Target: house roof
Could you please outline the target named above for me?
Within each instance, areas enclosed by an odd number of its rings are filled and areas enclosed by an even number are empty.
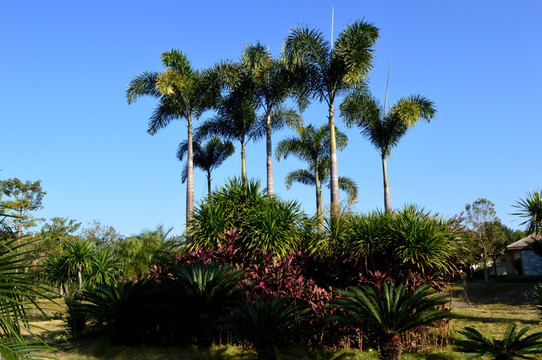
[[[507,246],[507,250],[520,250],[528,248],[530,244],[531,243],[538,240],[538,241],[542,240],[541,236],[530,235],[513,243]]]

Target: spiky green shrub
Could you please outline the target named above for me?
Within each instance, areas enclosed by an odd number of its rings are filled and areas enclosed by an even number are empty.
[[[31,243],[25,239],[18,239],[8,226],[3,224],[3,220],[7,215],[2,214],[0,208],[0,358],[8,360],[26,358],[42,358],[35,352],[42,351],[48,347],[36,336],[23,337],[23,330],[32,333],[24,304],[32,304],[39,309],[35,299],[41,298],[45,289],[38,285],[34,280],[32,272],[27,270],[32,268],[31,262],[32,248]]]
[[[307,319],[305,311],[301,311],[291,304],[288,304],[288,299],[284,298],[275,298],[265,303],[260,297],[253,302],[247,302],[241,307],[233,309],[231,314],[227,316],[223,320],[227,328],[231,330],[236,338],[249,341],[255,349],[258,355],[258,360],[276,360],[276,347],[286,342],[285,340],[298,334]]]
[[[533,358],[532,354],[542,353],[542,332],[533,333],[527,336],[523,337],[529,331],[530,327],[525,327],[516,332],[516,325],[510,325],[507,330],[502,340],[488,339],[477,330],[471,327],[466,327],[462,330],[458,332],[465,336],[466,340],[460,340],[456,341],[456,351],[465,352],[469,357],[492,356],[496,360],[511,360],[517,357],[518,358],[526,359]]]
[[[379,358],[383,360],[398,360],[402,351],[402,344],[400,335],[405,332],[425,325],[429,325],[451,316],[449,312],[442,310],[438,307],[449,301],[444,293],[434,294],[432,289],[426,285],[418,287],[410,294],[406,293],[404,283],[396,286],[388,282],[383,284],[380,289],[368,286],[357,287],[351,287],[346,290],[337,290],[339,297],[331,300],[329,306],[343,310],[344,314],[331,317],[332,320],[344,325],[350,325],[374,331],[379,343],[380,354]]]
[[[271,252],[276,256],[281,257],[288,255],[300,246],[302,239],[301,227],[305,217],[298,202],[280,200],[276,197],[270,197],[265,194],[258,181],[252,181],[244,182],[238,179],[231,179],[227,184],[219,188],[197,206],[194,212],[193,218],[188,225],[186,232],[190,245],[190,250],[211,249],[221,246],[224,233],[232,228],[238,230],[239,238],[239,244],[245,259],[257,258],[261,259]]]

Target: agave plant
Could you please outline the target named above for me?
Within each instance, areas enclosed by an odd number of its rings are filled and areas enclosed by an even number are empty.
[[[287,298],[275,298],[268,302],[264,302],[259,298],[252,302],[247,302],[240,308],[233,309],[231,314],[223,319],[227,328],[233,331],[235,337],[249,341],[254,347],[258,355],[258,360],[277,360],[275,348],[283,339],[288,337],[299,331],[300,327],[306,319],[305,311],[301,311],[291,304],[287,304]]]
[[[492,356],[496,360],[511,360],[515,358],[529,359],[531,354],[542,353],[542,332],[533,333],[525,337],[522,337],[529,331],[530,327],[526,327],[516,332],[516,325],[510,325],[507,330],[502,340],[488,339],[477,330],[471,327],[466,327],[462,330],[458,332],[465,336],[467,340],[460,340],[456,341],[458,351],[467,353],[469,357]]]
[[[451,316],[449,312],[437,308],[449,301],[444,293],[432,295],[432,290],[428,285],[423,285],[414,290],[413,294],[406,294],[405,285],[401,284],[397,287],[387,281],[379,289],[367,286],[363,286],[359,288],[351,287],[346,290],[337,291],[339,297],[331,301],[329,306],[337,308],[344,309],[346,315],[333,317],[339,324],[356,326],[373,330],[378,335],[380,352],[379,359],[384,360],[398,360],[402,351],[401,333],[426,325],[429,325],[437,321]]]

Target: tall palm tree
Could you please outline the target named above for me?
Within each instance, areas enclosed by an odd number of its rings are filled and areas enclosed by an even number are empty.
[[[254,45],[248,44],[243,51],[242,60],[243,66],[250,75],[254,86],[255,103],[257,107],[263,110],[263,115],[265,119],[266,139],[266,158],[267,180],[267,191],[268,195],[273,196],[274,192],[273,171],[272,142],[272,130],[277,128],[285,124],[285,122],[281,122],[273,124],[272,119],[273,113],[285,113],[280,116],[274,116],[285,121],[289,121],[288,125],[299,126],[301,119],[293,109],[284,109],[281,105],[285,102],[288,97],[294,93],[294,78],[291,72],[287,68],[282,58],[273,58],[261,43],[258,42]]]
[[[527,225],[526,231],[531,234],[542,235],[542,190],[537,190],[527,193],[524,199],[518,200],[514,206],[516,208],[520,210],[512,215],[520,216],[526,219],[520,225],[522,226]]]
[[[161,59],[165,69],[162,73],[152,72],[145,72],[137,76],[130,81],[126,94],[129,105],[144,95],[149,95],[159,99],[159,103],[150,118],[148,131],[152,136],[160,129],[166,127],[172,120],[185,118],[187,122],[187,140],[188,146],[187,153],[188,165],[187,176],[186,217],[187,221],[191,218],[194,206],[193,152],[193,120],[199,118],[204,111],[210,108],[218,95],[219,86],[212,86],[213,82],[206,72],[203,73],[193,69],[186,56],[177,49],[162,53]]]
[[[217,168],[230,156],[234,153],[234,145],[229,141],[223,142],[216,136],[201,145],[196,141],[193,145],[193,162],[195,166],[206,172],[207,176],[208,190],[209,195],[211,192],[211,175],[213,170]],[[177,158],[182,162],[188,150],[188,141],[183,141],[179,146],[177,153]],[[188,164],[186,164],[182,173],[182,182],[184,183],[188,177]]]
[[[380,289],[367,286],[363,286],[359,288],[351,287],[346,290],[337,291],[341,297],[331,301],[330,306],[344,309],[345,315],[334,318],[340,323],[354,325],[373,330],[378,335],[380,351],[379,359],[384,360],[399,360],[402,349],[401,339],[400,335],[405,332],[425,325],[429,325],[439,320],[451,317],[449,312],[437,308],[449,301],[444,293],[432,295],[432,289],[427,285],[420,286],[411,294],[405,293],[405,287],[402,283],[397,287],[390,283],[384,283]]]
[[[384,199],[385,209],[388,213],[392,211],[387,172],[386,158],[390,156],[392,148],[396,146],[409,129],[417,123],[419,119],[423,119],[429,122],[434,116],[436,112],[433,102],[419,95],[413,95],[407,98],[401,98],[391,107],[389,111],[380,106],[379,101],[365,91],[354,91],[346,97],[341,105],[341,113],[348,127],[357,126],[361,129],[362,135],[366,137],[380,152],[382,163],[384,187]]]
[[[328,122],[330,130],[330,157],[331,193],[331,209],[334,216],[340,213],[339,182],[337,163],[337,147],[335,129],[335,114],[334,101],[338,95],[353,86],[362,84],[372,67],[373,47],[379,36],[377,27],[364,21],[355,21],[344,29],[339,35],[334,45],[325,40],[321,31],[304,27],[299,27],[292,30],[286,39],[284,47],[284,56],[290,68],[297,72],[306,74],[306,84],[305,91],[320,101],[325,101],[328,106]]]
[[[309,169],[296,170],[289,173],[286,178],[286,185],[288,189],[293,182],[297,182],[308,185],[315,186],[316,192],[316,198],[317,218],[322,229],[323,225],[323,207],[322,184],[329,182],[329,173],[330,175],[329,160],[330,155],[329,140],[330,134],[328,125],[324,125],[317,129],[312,125],[298,128],[298,136],[290,137],[283,140],[278,143],[276,149],[276,154],[277,160],[284,159],[291,155],[303,160],[309,164]],[[345,177],[340,177],[339,182],[340,188],[348,192],[349,202],[352,203],[357,199],[357,187],[354,181]],[[346,135],[336,129],[336,137],[339,150],[346,148],[348,139]]]
[[[201,139],[211,136],[219,136],[226,140],[239,142],[241,154],[241,174],[242,180],[246,183],[248,179],[246,165],[246,146],[251,141],[256,141],[264,135],[265,127],[263,123],[257,118],[254,104],[248,89],[238,88],[221,101],[219,106],[217,115],[203,122],[197,129],[196,136]]]

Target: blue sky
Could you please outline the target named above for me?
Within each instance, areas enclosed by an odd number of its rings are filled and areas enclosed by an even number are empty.
[[[389,62],[392,66],[388,105],[403,96],[418,93],[434,101],[439,112],[431,124],[421,123],[406,135],[387,161],[393,207],[413,203],[450,217],[481,196],[495,202],[497,214],[509,227],[520,228],[518,218],[511,215],[513,204],[528,192],[541,187],[540,136],[542,132],[542,41],[542,1],[524,1],[312,1],[100,1],[92,1],[35,1],[5,2],[0,17],[0,115],[3,155],[0,161],[0,179],[40,180],[47,193],[37,217],[68,217],[86,223],[96,219],[127,235],[161,224],[175,227],[174,233],[183,232],[185,215],[185,185],[180,182],[182,164],[175,159],[176,145],[186,137],[185,121],[177,121],[153,136],[146,134],[147,122],[156,102],[149,97],[129,106],[124,96],[128,81],[143,71],[161,71],[160,53],[175,48],[185,52],[195,68],[208,67],[222,59],[238,59],[245,44],[259,41],[269,45],[272,55],[278,55],[288,31],[299,24],[318,28],[329,38],[331,31],[331,6],[335,7],[335,35],[355,19],[365,19],[381,29],[369,85],[374,95],[383,100]],[[347,130],[339,118],[338,127],[349,135],[349,146],[338,157],[340,174],[354,178],[361,192],[355,209],[364,212],[383,207],[381,163],[377,151],[353,129]],[[281,198],[299,200],[309,214],[315,211],[314,189],[299,184],[287,191],[282,182],[289,171],[306,166],[293,159],[274,164],[276,191]],[[260,141],[248,147],[248,175],[265,181],[265,143]],[[215,186],[240,173],[240,158],[237,152],[212,176]],[[315,102],[303,115],[305,122],[320,125],[326,121],[326,107]],[[196,169],[195,195],[198,200],[207,193],[204,174]],[[284,130],[276,134],[274,143],[293,132]]]

